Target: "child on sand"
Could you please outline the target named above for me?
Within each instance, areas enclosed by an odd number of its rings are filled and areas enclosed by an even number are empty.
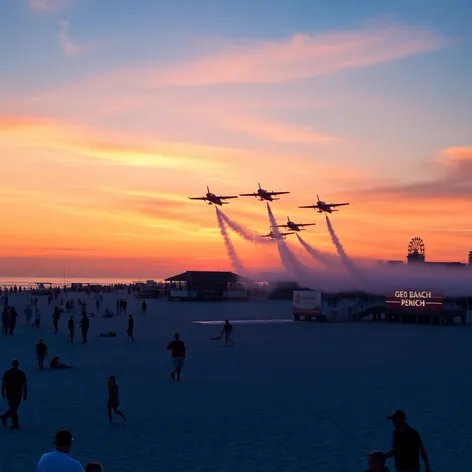
[[[108,387],[109,397],[107,406],[108,412],[108,418],[111,425],[113,421],[112,413],[114,413],[121,417],[126,422],[126,417],[119,409],[119,388],[116,382],[116,378],[114,376],[110,376],[108,380]]]

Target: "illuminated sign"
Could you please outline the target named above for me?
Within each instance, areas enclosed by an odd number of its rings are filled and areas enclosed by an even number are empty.
[[[444,302],[442,297],[434,296],[430,291],[423,291],[401,290],[402,291],[397,291],[391,296],[387,297],[386,304],[387,302],[387,310],[396,311],[418,311],[439,312],[443,311]]]
[[[321,292],[315,291],[293,291],[293,314],[322,314]]]

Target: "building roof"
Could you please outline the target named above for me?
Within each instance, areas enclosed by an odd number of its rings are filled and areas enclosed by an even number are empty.
[[[234,273],[226,271],[187,271],[185,272],[165,279],[166,282],[185,282],[192,283],[190,282],[205,283],[229,283],[244,282],[250,280],[246,278]]]

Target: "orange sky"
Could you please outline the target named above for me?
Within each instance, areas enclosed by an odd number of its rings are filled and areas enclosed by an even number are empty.
[[[324,218],[311,210],[297,209],[297,205],[315,204],[317,193],[325,201],[347,201],[352,203],[330,218],[347,253],[357,258],[405,259],[409,240],[418,235],[425,240],[428,260],[465,260],[472,247],[472,141],[464,139],[463,122],[442,121],[430,111],[439,104],[419,105],[411,93],[401,95],[387,75],[379,78],[379,68],[398,65],[398,74],[406,68],[396,60],[450,47],[452,42],[445,36],[399,23],[380,22],[359,30],[324,32],[318,36],[297,32],[289,39],[250,43],[216,40],[215,52],[200,51],[195,59],[133,62],[124,56],[118,65],[98,67],[109,46],[92,42],[78,43],[71,41],[68,22],[61,20],[58,39],[65,57],[56,60],[64,69],[64,78],[44,79],[30,87],[14,86],[1,96],[0,127],[1,217],[0,276],[62,276],[64,268],[70,276],[161,278],[186,269],[232,269],[217,224],[214,208],[186,198],[205,194],[207,184],[215,194],[237,194],[255,191],[258,181],[269,190],[287,190],[292,193],[271,205],[279,224],[288,217],[299,223],[318,223],[302,235],[312,246],[334,253]],[[262,234],[269,231],[265,204],[250,198],[239,198],[222,209],[230,218]],[[275,246],[255,246],[232,234],[232,240],[243,262],[250,268],[279,268],[280,263]],[[373,79],[378,87],[390,85],[395,98],[360,86]],[[40,2],[33,8],[47,15],[52,3]],[[362,82],[349,79],[349,71],[362,72]],[[301,259],[308,256],[290,239]]]

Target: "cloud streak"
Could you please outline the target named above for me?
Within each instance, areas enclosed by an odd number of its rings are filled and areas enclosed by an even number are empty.
[[[338,31],[315,34],[298,33],[283,41],[258,41],[232,46],[220,53],[183,64],[176,65],[166,70],[149,70],[153,82],[157,85],[184,86],[205,86],[221,84],[270,84],[283,83],[316,77],[349,69],[371,66],[447,47],[452,41],[446,37],[428,29],[413,27],[396,22],[375,24],[363,29],[344,32]]]
[[[439,172],[439,176],[433,179],[425,181],[418,181],[406,184],[395,184],[375,187],[358,191],[359,195],[394,198],[411,198],[420,200],[429,199],[451,198],[454,199],[472,199],[472,147],[457,147],[447,149],[442,152],[435,164]]]
[[[91,46],[79,44],[71,40],[70,35],[70,26],[68,20],[62,20],[60,24],[58,33],[59,43],[63,51],[69,56],[78,56],[83,54],[89,50]]]
[[[72,3],[72,0],[29,0],[29,6],[32,10],[40,12],[49,12],[57,10],[69,5]]]

